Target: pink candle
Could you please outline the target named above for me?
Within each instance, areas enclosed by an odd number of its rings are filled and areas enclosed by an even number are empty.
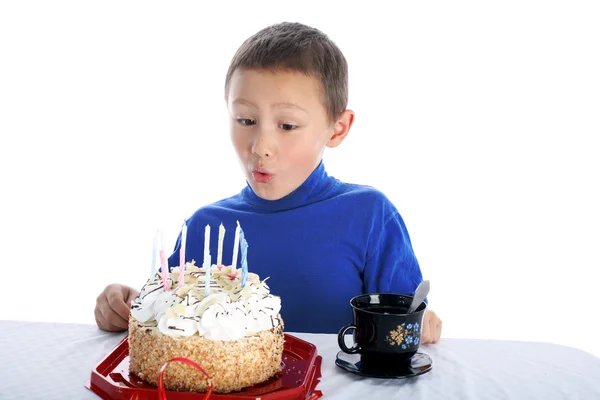
[[[166,290],[170,290],[170,285],[168,279],[168,268],[167,261],[164,248],[165,247],[164,232],[165,231],[161,231],[161,246],[159,254],[160,254],[161,268],[161,275],[163,283],[164,289]]]

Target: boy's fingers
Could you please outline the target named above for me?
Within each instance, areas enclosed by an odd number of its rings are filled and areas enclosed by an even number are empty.
[[[110,309],[114,311],[122,320],[126,321],[129,317],[129,308],[125,302],[125,297],[121,291],[114,290],[108,292],[106,296]]]
[[[130,310],[131,304],[135,298],[139,295],[139,292],[131,288],[128,288],[126,296],[126,305]],[[129,315],[129,310],[128,313]]]
[[[441,336],[441,321],[437,316],[433,315],[431,321],[431,343],[437,343],[439,340]]]
[[[123,328],[127,327],[128,316],[126,319],[121,316],[118,311],[120,309],[122,313],[124,307],[128,313],[128,309],[125,304],[123,300],[119,298],[119,294],[114,295],[109,293],[106,297],[106,304],[100,307],[100,311],[105,320],[116,327]]]
[[[119,329],[120,330],[127,328],[127,322],[109,307],[105,307],[100,309],[101,314],[106,324]]]
[[[429,319],[425,316],[422,326],[422,336],[421,343],[424,344],[428,344],[430,341],[430,323]]]
[[[95,313],[95,317],[98,327],[106,331],[115,332],[119,332],[123,331],[123,328],[120,328],[114,325],[107,321],[106,321],[99,308],[96,308]]]
[[[436,331],[436,344],[441,337],[442,327],[442,323],[441,319],[438,318],[437,322]]]
[[[421,344],[428,344],[437,343],[441,336],[442,323],[440,319],[434,311],[427,310],[424,316],[422,325],[422,329]]]

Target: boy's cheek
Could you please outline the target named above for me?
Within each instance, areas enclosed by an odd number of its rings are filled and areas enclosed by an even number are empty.
[[[233,130],[231,132],[230,138],[231,136],[232,143],[238,152],[238,154],[241,150],[251,146],[251,136],[249,135],[242,135],[239,131]]]

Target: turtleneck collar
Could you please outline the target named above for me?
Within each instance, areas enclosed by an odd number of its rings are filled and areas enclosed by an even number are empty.
[[[318,166],[300,186],[289,194],[278,200],[267,200],[260,197],[254,192],[248,182],[246,188],[243,189],[241,194],[244,201],[261,211],[266,213],[275,212],[297,208],[320,201],[333,185],[335,180],[326,173],[322,159]]]

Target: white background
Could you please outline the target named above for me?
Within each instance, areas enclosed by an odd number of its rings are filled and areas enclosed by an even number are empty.
[[[328,173],[342,180],[376,186],[390,197],[404,217],[425,277],[432,281],[431,306],[444,320],[444,336],[547,341],[577,347],[600,355],[598,322],[600,250],[599,176],[600,90],[600,15],[598,2],[563,1],[445,2],[406,2],[391,8],[383,2],[230,2],[208,6],[201,2],[105,1],[18,2],[0,4],[0,255],[0,319],[92,323],[95,298],[108,283],[119,282],[140,288],[149,273],[152,236],[157,228],[164,225],[173,244],[181,221],[202,205],[236,193],[245,183],[229,142],[223,84],[229,60],[242,41],[264,26],[285,20],[302,22],[323,30],[341,47],[350,65],[350,106],[358,115],[347,142],[324,155]]]

